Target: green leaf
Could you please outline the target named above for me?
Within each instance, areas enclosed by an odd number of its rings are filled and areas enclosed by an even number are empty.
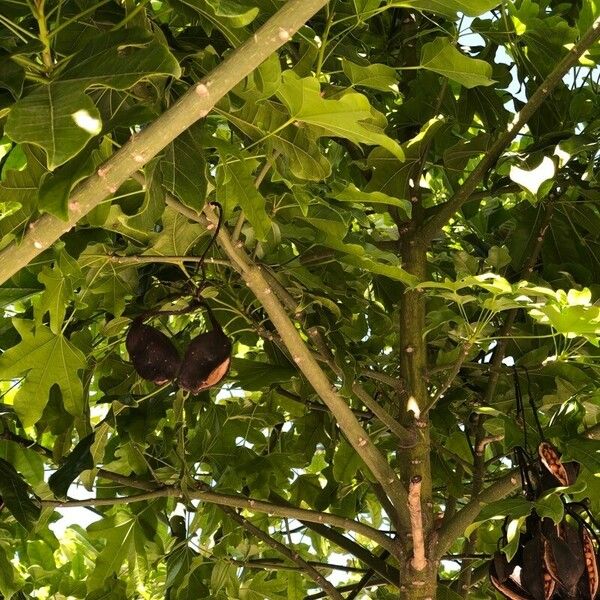
[[[75,82],[58,82],[39,87],[14,105],[7,120],[5,130],[8,136],[16,142],[29,142],[46,150],[48,167],[51,171],[80,152],[90,139],[101,131],[102,124],[99,112],[90,98],[80,91],[80,85]]]
[[[73,281],[70,277],[66,277],[56,265],[53,269],[44,266],[37,279],[44,285],[45,289],[41,296],[39,304],[40,318],[48,311],[50,318],[50,329],[56,335],[58,335],[62,326],[68,305],[73,296]]]
[[[565,447],[564,457],[563,460],[574,460],[580,463],[584,466],[591,472],[596,474],[600,472],[600,448],[597,440],[579,439],[571,439]]]
[[[55,335],[47,327],[39,325],[35,326],[33,322],[13,318],[13,324],[22,339],[19,344],[8,349],[0,357],[0,379],[9,380],[24,377],[14,398],[15,409],[24,426],[31,426],[39,420],[48,400],[50,388],[55,384],[60,387],[66,411],[75,416],[83,415],[83,393],[82,384],[77,374],[86,364],[85,355],[61,335]]]
[[[297,375],[296,369],[292,367],[287,367],[246,359],[234,357],[232,363],[233,378],[241,383],[242,388],[250,391],[255,390],[259,390],[276,383],[283,383],[287,382],[292,378]]]
[[[8,559],[4,548],[0,545],[0,591],[4,599],[9,600],[17,592],[21,589],[24,583],[22,579],[13,565]]]
[[[109,222],[113,221],[113,228],[126,234],[135,239],[143,242],[148,240],[156,225],[159,221],[165,209],[165,194],[158,168],[159,160],[154,159],[145,165],[144,172],[145,176],[144,199],[138,210],[132,215],[125,214],[119,205],[112,205],[109,215]]]
[[[95,567],[87,580],[87,589],[91,591],[101,587],[106,579],[113,574],[118,572],[131,551],[135,549],[135,538],[139,536],[144,539],[143,532],[139,530],[139,526],[136,517],[129,515],[123,511],[118,511],[117,513],[90,525],[88,529],[90,536],[104,538],[106,543],[104,548],[97,557]]]
[[[58,498],[66,498],[68,490],[73,481],[85,470],[94,468],[94,461],[90,450],[95,438],[95,434],[93,433],[79,441],[67,458],[61,465],[49,478],[48,483],[50,488]]]
[[[387,265],[383,263],[374,261],[367,257],[353,256],[348,255],[341,258],[342,262],[359,267],[368,271],[379,275],[383,275],[389,278],[406,284],[409,286],[416,286],[419,282],[418,278],[398,266],[391,265]]]
[[[23,301],[37,294],[41,291],[41,288],[25,287],[14,287],[6,284],[0,287],[0,308],[5,308],[12,303]]]
[[[355,92],[349,92],[337,99],[326,99],[321,96],[319,81],[313,77],[301,78],[291,71],[285,71],[282,75],[283,83],[277,95],[286,106],[292,119],[319,128],[314,132],[318,135],[330,135],[339,136],[355,142],[381,146],[385,148],[399,160],[404,160],[404,154],[398,143],[384,133],[386,122],[384,117],[371,106],[366,96]]]
[[[53,172],[47,172],[42,179],[39,191],[39,208],[41,212],[47,212],[64,220],[68,219],[68,201],[72,188],[80,181],[91,174],[94,170],[95,164],[91,156],[86,152],[84,152],[68,162],[68,163],[58,168]]]
[[[332,193],[331,197],[339,201],[350,202],[365,204],[383,204],[396,207],[401,208],[407,218],[410,218],[412,210],[412,203],[406,199],[397,198],[378,191],[367,192],[359,189],[353,184],[349,184],[348,186]]]
[[[580,336],[588,337],[591,341],[600,335],[600,307],[592,306],[588,307],[584,306],[561,306],[558,304],[552,304],[545,306],[541,306],[530,311],[531,315],[540,322],[551,326],[558,332],[569,338]]]
[[[290,600],[303,600],[305,597],[305,587],[303,578],[301,574],[297,572],[289,572],[286,576],[288,582],[287,591],[287,598]]]
[[[459,600],[463,598],[462,596],[453,591],[449,587],[442,585],[438,585],[436,596],[436,600]]]
[[[20,169],[6,169],[3,173],[3,177],[0,183],[0,196],[3,202],[13,202],[20,205],[20,210],[12,211],[10,215],[4,215],[0,222],[0,232],[1,246],[12,240],[22,227],[27,223],[37,206],[38,192],[41,178],[46,171],[41,159],[42,152],[25,146],[23,150],[26,158],[26,165]]]
[[[420,11],[433,12],[452,18],[456,16],[456,13],[462,13],[468,16],[477,16],[485,13],[494,8],[500,4],[499,0],[402,0],[398,1],[394,0],[387,5],[390,6],[412,8]]]
[[[0,51],[0,87],[8,90],[16,100],[19,98],[21,94],[25,77],[25,71],[23,67],[12,61],[6,53]]]
[[[272,102],[257,102],[253,100],[248,102],[238,111],[226,113],[226,117],[254,141],[266,139],[269,148],[278,152],[277,163],[282,166],[283,173],[289,170],[294,177],[303,180],[323,180],[331,174],[331,165],[315,141],[306,129],[292,125],[286,125],[290,121],[279,105]]]
[[[386,92],[392,91],[392,86],[395,86],[398,80],[395,69],[387,65],[374,63],[367,66],[361,66],[343,58],[342,61],[342,68],[344,73],[352,83],[354,85],[372,88]]]
[[[81,296],[81,300],[89,304],[100,302],[103,310],[110,312],[115,317],[120,316],[124,310],[126,298],[133,296],[136,289],[138,274],[136,268],[130,265],[115,265],[110,259],[109,252],[102,244],[90,244],[80,256],[78,262],[85,277],[86,293]]]
[[[184,256],[189,254],[194,246],[199,242],[202,237],[208,233],[205,229],[196,222],[192,222],[182,214],[167,206],[164,211],[162,218],[163,227],[161,231],[150,235],[150,242],[149,247],[143,254],[148,255],[171,256]]]
[[[264,197],[257,191],[252,175],[252,166],[245,161],[235,160],[222,160],[217,167],[217,199],[223,207],[225,214],[229,214],[238,204],[242,208],[249,222],[254,228],[256,238],[260,241],[266,241],[267,236],[271,229],[271,223],[266,211],[266,203]]]
[[[368,156],[367,164],[372,170],[372,176],[365,188],[366,192],[370,193],[375,191],[380,192],[407,202],[410,196],[410,181],[415,169],[420,163],[423,157],[423,153],[428,151],[432,142],[444,123],[443,119],[436,117],[426,122],[416,136],[402,145],[402,150],[405,157],[403,161],[399,160],[385,148],[374,148]]]
[[[7,135],[16,142],[28,142],[43,148],[47,155],[48,169],[53,170],[80,152],[91,138],[101,132],[102,124],[100,114],[90,97],[85,92],[91,85],[123,90],[129,88],[144,78],[160,75],[180,76],[179,64],[165,46],[145,33],[127,30],[100,35],[74,55],[59,79],[45,85],[40,85],[13,106],[7,120],[5,130]]]
[[[492,71],[491,65],[484,61],[466,56],[460,52],[448,38],[437,37],[433,42],[425,44],[422,49],[420,64],[422,68],[436,72],[468,88],[492,85],[495,81],[491,79]]]
[[[259,12],[258,7],[253,7],[249,8],[242,3],[232,0],[185,0],[184,4],[192,8],[210,21],[216,23],[222,23],[228,27],[235,28],[242,28],[249,24],[255,19]],[[239,39],[236,35],[234,42]],[[210,18],[214,16],[214,20]]]
[[[160,170],[164,187],[184,204],[197,211],[201,210],[205,202],[207,188],[206,163],[203,150],[198,140],[201,126],[194,125],[176,138],[166,149],[160,163]]]
[[[342,439],[338,445],[333,460],[333,472],[336,480],[340,483],[351,484],[359,468],[363,467],[363,461],[351,445]]]
[[[13,466],[4,459],[0,458],[0,495],[5,505],[17,521],[27,530],[31,530],[39,518],[40,514],[40,506],[30,486],[22,479]]]

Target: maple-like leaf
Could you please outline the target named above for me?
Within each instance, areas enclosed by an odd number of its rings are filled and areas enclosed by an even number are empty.
[[[85,367],[86,361],[84,354],[67,340],[64,336],[54,334],[48,327],[40,325],[34,326],[34,322],[21,319],[13,319],[13,324],[22,339],[20,343],[4,352],[0,358],[0,380],[13,380],[22,377],[14,401],[15,409],[24,426],[31,426],[39,420],[47,403],[51,387],[56,384],[60,387],[65,408],[71,415],[81,415],[83,411],[83,388],[77,372]]]

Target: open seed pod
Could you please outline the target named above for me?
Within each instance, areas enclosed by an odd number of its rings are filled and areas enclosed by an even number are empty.
[[[599,568],[600,560],[598,553],[594,547],[591,534],[585,527],[581,527],[583,551],[583,555],[585,563],[585,567],[584,574],[580,580],[579,586],[577,591],[578,597],[587,600],[594,600],[598,595],[600,580]]]
[[[207,389],[219,383],[226,375],[230,367],[232,346],[231,341],[225,334],[209,307],[205,305],[213,330],[199,335],[191,341],[182,360],[178,378],[178,382],[181,388],[195,394]]]
[[[550,519],[543,519],[544,539],[544,561],[552,578],[560,587],[561,592],[567,597],[577,597],[577,588],[585,570],[584,551],[580,529],[565,520],[556,525]]]
[[[541,492],[546,491],[554,487],[571,485],[576,481],[579,470],[579,463],[575,462],[562,462],[560,453],[550,442],[543,441],[539,444],[538,451],[542,465],[541,486]]]
[[[143,324],[143,317],[137,317],[133,322],[127,334],[126,341],[126,347],[136,372],[143,378],[160,385],[172,380],[177,376],[180,364],[179,356],[175,347],[168,337],[156,328]]]

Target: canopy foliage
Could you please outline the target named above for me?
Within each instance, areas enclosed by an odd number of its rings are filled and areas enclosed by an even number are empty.
[[[517,419],[515,383],[536,405],[546,437],[582,469],[568,497],[589,500],[592,512],[600,515],[600,388],[597,383],[600,328],[599,44],[598,1],[436,0],[10,0],[0,5],[0,302],[5,316],[0,325],[0,496],[0,591],[5,598],[151,599],[456,598],[495,598],[485,574],[506,516],[513,520],[513,536],[532,509],[559,522],[564,513],[556,490],[533,502],[521,496],[512,452],[527,431],[532,448],[540,439],[530,407]],[[131,320],[149,310],[181,311],[200,293],[233,343],[232,369],[219,385],[196,395],[139,378],[124,345]],[[204,309],[152,319],[182,355],[192,339],[211,326]],[[223,226],[201,269],[199,258],[209,244],[221,213]]]

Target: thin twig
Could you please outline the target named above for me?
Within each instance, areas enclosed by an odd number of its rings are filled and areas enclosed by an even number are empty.
[[[293,562],[320,587],[328,596],[334,600],[344,600],[342,595],[338,591],[316,568],[306,561],[296,552],[292,550],[253,524],[247,519],[238,514],[235,510],[231,509],[223,508],[227,515],[256,537]]]

